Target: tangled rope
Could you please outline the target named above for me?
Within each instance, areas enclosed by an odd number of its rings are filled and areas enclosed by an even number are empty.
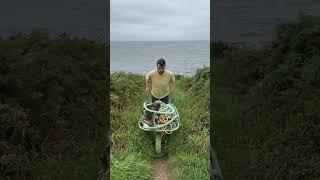
[[[148,104],[145,101],[143,105],[144,106],[144,110],[142,112],[142,116],[138,124],[139,128],[143,130],[147,131],[166,132],[164,133],[170,134],[174,131],[178,129],[180,125],[180,119],[179,114],[176,108],[173,104],[166,104],[161,101],[160,102],[160,107],[154,108],[156,106],[152,103]]]

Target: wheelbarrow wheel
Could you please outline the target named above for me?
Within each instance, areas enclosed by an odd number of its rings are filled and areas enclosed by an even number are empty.
[[[156,133],[155,144],[156,155],[160,155],[161,153],[161,134],[160,133]]]

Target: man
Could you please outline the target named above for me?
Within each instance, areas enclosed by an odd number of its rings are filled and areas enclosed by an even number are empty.
[[[156,69],[150,71],[146,76],[146,84],[145,91],[147,95],[149,91],[149,85],[151,82],[151,87],[152,103],[153,103],[158,100],[160,100],[167,104],[169,100],[169,91],[170,81],[172,86],[171,89],[171,93],[172,97],[174,95],[175,81],[175,77],[173,73],[172,72],[165,69],[166,65],[165,59],[161,58],[157,61]]]

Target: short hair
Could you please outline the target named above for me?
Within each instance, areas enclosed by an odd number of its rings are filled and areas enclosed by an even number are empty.
[[[159,58],[161,59],[157,60],[157,66],[158,64],[162,66],[166,65],[166,63],[164,59],[163,58]]]

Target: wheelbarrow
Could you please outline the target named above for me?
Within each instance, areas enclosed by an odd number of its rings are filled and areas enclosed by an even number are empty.
[[[143,103],[143,107],[142,116],[138,124],[139,128],[145,131],[147,131],[152,132],[155,143],[155,153],[156,157],[160,157],[164,155],[165,151],[163,147],[164,146],[166,142],[165,137],[166,139],[166,135],[170,135],[171,134],[179,128],[180,124],[180,119],[179,114],[177,109],[171,102],[172,97],[170,95],[169,102],[170,103],[166,104],[159,100],[152,103],[150,99]],[[144,123],[143,121],[149,114],[149,123]],[[153,108],[155,104],[157,104],[159,108]]]

